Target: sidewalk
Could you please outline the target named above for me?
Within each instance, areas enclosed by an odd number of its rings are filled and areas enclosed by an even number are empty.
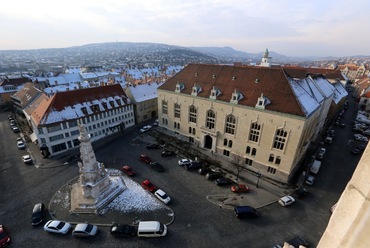
[[[201,161],[206,161],[215,164],[211,161],[217,161],[218,166],[226,173],[224,176],[231,179],[239,184],[245,184],[250,188],[250,192],[241,194],[237,194],[230,192],[230,194],[222,195],[211,195],[207,196],[207,199],[220,207],[227,209],[232,209],[236,206],[248,205],[258,209],[276,202],[280,198],[291,193],[294,189],[285,185],[266,178],[261,177],[259,178],[256,173],[245,169],[240,172],[238,180],[235,174],[235,168],[230,162],[225,160],[218,154],[213,153],[209,150],[200,148],[190,143],[182,136],[162,128],[158,127],[149,133],[152,142],[159,141],[164,141],[167,148],[177,150],[181,153],[181,148],[186,147],[185,152],[197,157]],[[145,137],[145,141],[148,141],[149,137]],[[186,157],[186,154],[181,154]]]

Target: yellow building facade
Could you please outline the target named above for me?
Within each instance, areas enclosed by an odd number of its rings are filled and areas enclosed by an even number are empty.
[[[294,172],[302,161],[307,150],[321,128],[319,119],[323,111],[322,106],[328,105],[319,102],[303,90],[304,86],[301,79],[291,79],[282,69],[209,65],[199,65],[191,64],[186,67],[162,86],[158,88],[158,110],[160,126],[188,137],[189,141],[202,148],[208,149],[215,153],[223,155],[225,159],[231,161],[238,157],[244,167],[279,181],[288,182]]]

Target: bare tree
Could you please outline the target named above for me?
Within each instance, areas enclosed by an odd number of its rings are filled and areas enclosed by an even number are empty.
[[[234,154],[233,152],[232,157],[231,163],[236,170],[236,177],[237,177],[236,181],[239,181],[239,175],[242,170],[243,170],[244,166],[243,164],[244,158],[238,153]]]

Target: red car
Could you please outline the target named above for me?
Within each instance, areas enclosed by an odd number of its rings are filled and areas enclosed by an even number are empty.
[[[154,185],[148,180],[144,180],[141,185],[142,185],[142,187],[152,193],[156,191],[157,187]]]
[[[148,164],[151,164],[149,163],[153,162],[151,158],[148,156],[143,154],[141,155],[140,156],[140,160]]]
[[[130,166],[124,165],[121,170],[126,174],[129,176],[134,176],[136,173],[135,172]]]
[[[0,225],[0,247],[4,247],[8,245],[10,243],[11,239],[9,235],[9,234],[5,228],[5,226],[4,225]]]
[[[244,193],[249,191],[248,185],[247,187],[245,184],[237,184],[239,185],[234,185],[231,187],[231,191],[235,193]]]

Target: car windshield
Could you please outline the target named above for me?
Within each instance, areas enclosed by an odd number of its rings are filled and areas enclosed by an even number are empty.
[[[65,224],[64,222],[60,222],[57,227],[58,230],[59,228],[59,230],[63,228]]]
[[[158,233],[162,234],[164,231],[164,225],[162,224],[160,224],[160,228],[158,232]]]
[[[89,233],[89,231],[90,233],[93,228],[93,225],[89,224],[88,224],[85,230],[85,231]]]

